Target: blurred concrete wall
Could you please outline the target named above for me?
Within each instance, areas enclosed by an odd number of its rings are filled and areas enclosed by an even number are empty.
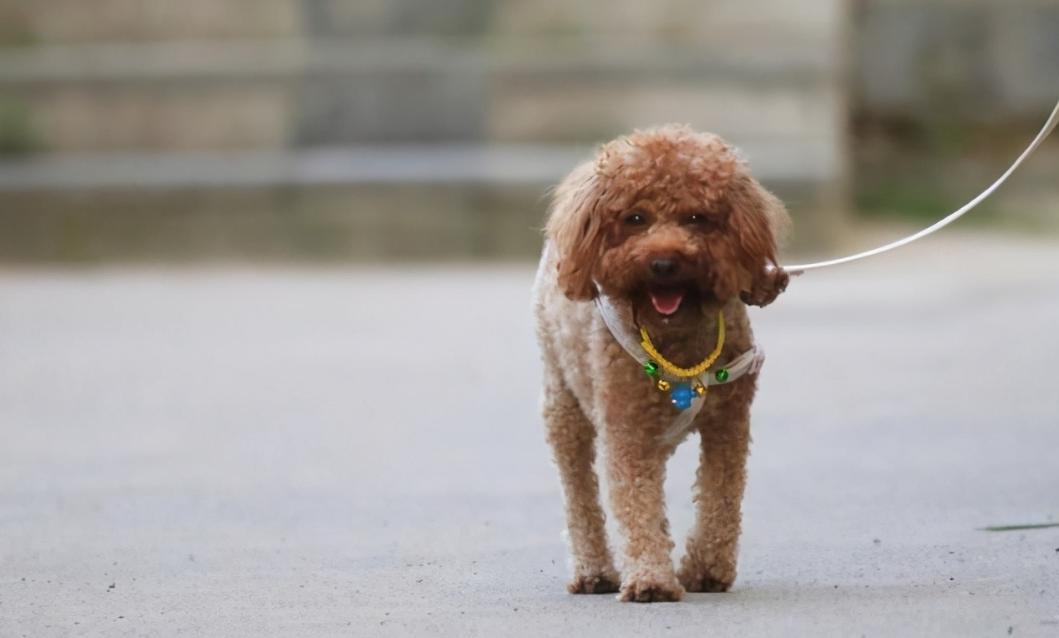
[[[1059,0],[952,1],[862,0],[856,4],[853,16],[857,65],[851,86],[852,186],[857,208],[867,213],[882,212],[932,219],[962,204],[996,178],[1029,142],[1059,98]],[[987,222],[1032,231],[1059,231],[1059,191],[1054,187],[1059,166],[1059,139],[1053,137],[1021,171],[1011,187],[1002,189],[978,210],[969,223]]]
[[[0,147],[13,159],[0,167],[0,222],[14,239],[0,240],[0,258],[90,258],[111,252],[137,254],[304,254],[362,257],[524,255],[536,251],[545,189],[598,143],[633,128],[675,120],[720,133],[743,148],[763,181],[787,196],[805,237],[827,241],[845,204],[846,1],[684,0],[642,1],[476,0],[50,0],[32,3],[0,0],[0,111]],[[210,241],[196,243],[194,230],[209,218]],[[259,220],[251,239],[245,233],[250,218]],[[242,202],[253,202],[254,211],[235,210]],[[151,227],[169,229],[152,239]]]
[[[945,109],[947,116],[989,122],[1025,117],[1035,119],[1055,104],[1059,90],[1059,0],[966,0],[959,2],[935,0],[863,0],[857,4],[856,20],[858,36],[855,40],[858,62],[853,89],[860,109],[879,114],[899,114],[909,117],[927,117],[932,109]]]

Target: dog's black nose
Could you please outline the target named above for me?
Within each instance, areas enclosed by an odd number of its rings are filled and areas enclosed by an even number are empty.
[[[677,271],[678,266],[676,261],[671,259],[656,259],[651,262],[650,267],[653,274],[659,277],[668,277],[674,275]]]

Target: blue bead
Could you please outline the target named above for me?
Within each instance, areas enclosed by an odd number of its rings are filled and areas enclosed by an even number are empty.
[[[690,408],[695,395],[694,391],[688,384],[678,384],[673,387],[670,393],[671,403],[677,408],[681,410]]]

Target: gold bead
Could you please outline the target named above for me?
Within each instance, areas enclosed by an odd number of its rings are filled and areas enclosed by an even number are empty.
[[[708,389],[701,383],[697,383],[694,388],[697,395],[701,397],[705,395]]]
[[[656,385],[660,391],[666,391],[670,390],[670,383],[664,379],[659,379]]]

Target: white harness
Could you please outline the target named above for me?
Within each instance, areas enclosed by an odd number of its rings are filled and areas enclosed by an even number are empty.
[[[599,291],[595,301],[602,319],[612,336],[633,359],[642,365],[652,359],[642,346],[635,332],[628,327],[628,322],[623,319],[620,312],[606,295]],[[755,345],[748,350],[726,364],[716,366],[717,369],[724,368],[729,374],[722,381],[709,371],[703,373],[696,379],[706,387],[730,383],[745,375],[759,372],[765,357],[764,352],[759,346]],[[667,443],[673,443],[686,433],[705,402],[705,396],[695,396],[690,407],[678,413],[671,424],[662,432],[661,439]],[[659,369],[661,376],[672,382],[686,382],[686,379],[676,379]]]

